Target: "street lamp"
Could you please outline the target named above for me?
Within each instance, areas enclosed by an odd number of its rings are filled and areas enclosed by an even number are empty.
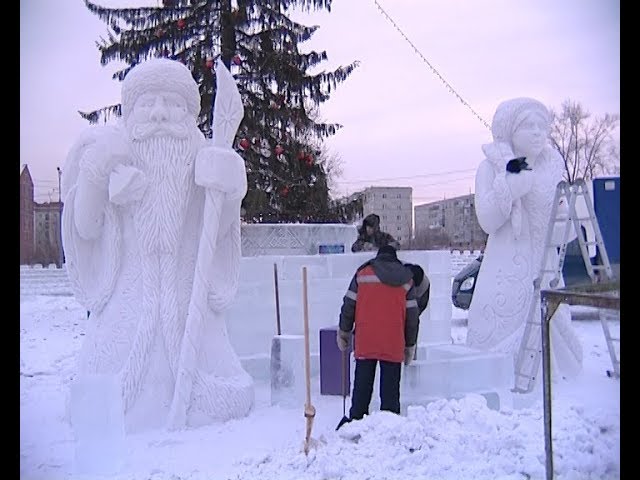
[[[59,249],[59,268],[62,268],[63,264],[63,258],[62,235],[62,212],[61,189],[61,171],[60,167],[55,167],[57,168],[58,176],[59,210],[58,233],[59,233],[58,237]]]
[[[59,200],[59,204],[61,201],[61,171],[60,167],[56,167],[58,174],[58,184]]]

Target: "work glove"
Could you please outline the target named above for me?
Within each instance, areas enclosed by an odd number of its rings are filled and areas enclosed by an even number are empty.
[[[349,341],[351,336],[351,332],[347,332],[343,331],[340,329],[338,329],[337,332],[336,340],[338,348],[343,352],[346,351],[349,345]]]
[[[372,251],[376,250],[376,248],[374,244],[369,242],[365,242],[363,245],[362,251]]]
[[[511,173],[518,173],[523,170],[531,170],[526,161],[526,157],[519,157],[511,160],[506,164],[506,170]]]
[[[404,363],[405,365],[409,365],[412,363],[415,356],[416,350],[416,345],[412,345],[414,346],[409,346],[405,347],[404,352]]]

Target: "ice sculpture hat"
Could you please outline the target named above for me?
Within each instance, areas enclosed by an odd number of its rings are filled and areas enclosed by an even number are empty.
[[[548,125],[550,122],[550,116],[546,107],[539,101],[531,98],[521,97],[502,102],[497,108],[492,121],[491,130],[495,142],[505,142],[510,144],[514,132],[520,124],[529,113],[539,113]]]
[[[175,92],[182,96],[186,102],[188,111],[194,118],[198,117],[200,110],[200,96],[197,84],[188,68],[180,62],[162,58],[153,58],[137,65],[129,71],[122,83],[122,115],[125,121],[132,110],[136,100],[143,93],[155,90]]]

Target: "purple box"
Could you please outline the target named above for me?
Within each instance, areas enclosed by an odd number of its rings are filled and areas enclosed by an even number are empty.
[[[321,328],[319,337],[320,347],[320,391],[321,395],[342,395],[350,396],[350,375],[349,360],[353,342],[351,342],[346,352],[341,352],[336,344],[337,326],[333,327]],[[344,373],[345,376],[343,388],[343,371],[342,356],[346,355]]]

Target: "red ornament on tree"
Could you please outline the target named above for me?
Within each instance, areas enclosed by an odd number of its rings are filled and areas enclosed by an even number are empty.
[[[280,155],[284,152],[284,148],[280,145],[276,145],[275,149],[275,153],[276,155]]]
[[[212,57],[208,57],[205,62],[206,68],[211,69],[212,69],[214,64],[214,60]]]
[[[287,186],[283,186],[281,190],[281,196],[285,197],[287,196],[289,192],[289,187]]]
[[[314,166],[313,165],[314,163],[313,156],[309,154],[305,156],[305,162],[308,167]]]
[[[235,55],[232,59],[233,64],[237,65],[238,66],[242,64],[242,60],[239,55]]]
[[[184,19],[179,19],[177,22],[177,26],[179,29],[183,29],[186,25],[186,23]]]
[[[246,138],[242,138],[239,143],[240,148],[243,150],[245,150],[249,148],[250,147],[250,143]]]
[[[306,155],[304,151],[299,151],[298,155],[297,157],[299,161],[304,161],[306,159]]]

